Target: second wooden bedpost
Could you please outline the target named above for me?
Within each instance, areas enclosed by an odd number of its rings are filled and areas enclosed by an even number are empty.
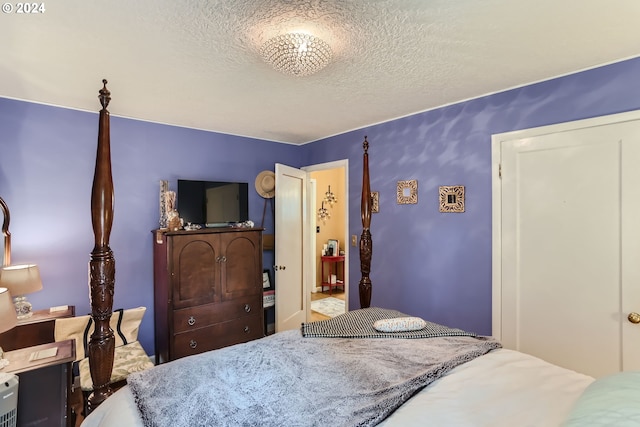
[[[363,176],[361,200],[361,216],[363,229],[360,241],[360,267],[362,276],[359,285],[359,290],[360,304],[361,308],[368,308],[370,305],[372,284],[369,276],[372,256],[372,242],[370,230],[371,214],[371,196],[368,157],[368,148],[369,144],[366,135],[363,144],[364,153],[363,158]]]

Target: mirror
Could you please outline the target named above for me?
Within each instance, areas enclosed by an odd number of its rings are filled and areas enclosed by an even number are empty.
[[[418,199],[417,189],[418,187],[417,180],[407,180],[403,181],[397,181],[397,204],[417,204],[417,197]]]
[[[0,253],[3,256],[2,261],[2,266],[10,264],[10,252],[11,248],[10,239],[9,225],[10,219],[10,215],[8,207],[5,201],[0,197],[0,209],[2,212],[2,225],[1,229],[3,238],[0,242]]]

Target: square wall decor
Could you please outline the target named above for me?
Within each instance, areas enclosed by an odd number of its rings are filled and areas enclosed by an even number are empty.
[[[407,180],[403,181],[397,181],[397,204],[417,204],[418,198],[418,184],[417,180]]]
[[[379,192],[375,191],[377,192],[371,192],[371,209],[372,213],[378,213],[379,211]]]
[[[439,208],[439,212],[451,212],[456,213],[465,211],[464,201],[465,197],[465,193],[464,186],[439,186],[439,199],[440,197]]]

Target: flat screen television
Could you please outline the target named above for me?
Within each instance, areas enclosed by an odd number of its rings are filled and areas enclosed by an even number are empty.
[[[177,187],[177,208],[180,216],[186,223],[219,226],[229,223],[243,222],[248,220],[248,183],[238,182],[204,181],[186,180],[179,179]]]

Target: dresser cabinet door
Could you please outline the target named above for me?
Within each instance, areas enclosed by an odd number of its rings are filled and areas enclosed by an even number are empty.
[[[220,235],[223,252],[223,259],[221,283],[221,297],[222,301],[226,301],[250,295],[261,294],[262,290],[261,257],[261,244],[259,232],[247,232],[245,233],[229,233]]]
[[[219,247],[219,236],[214,234],[203,234],[198,236],[180,235],[172,236],[173,242],[171,246],[172,252],[170,256],[171,264],[169,268],[172,284],[173,307],[177,309],[215,302],[221,299],[215,292],[221,288],[218,284],[220,277],[220,264],[222,260]]]

